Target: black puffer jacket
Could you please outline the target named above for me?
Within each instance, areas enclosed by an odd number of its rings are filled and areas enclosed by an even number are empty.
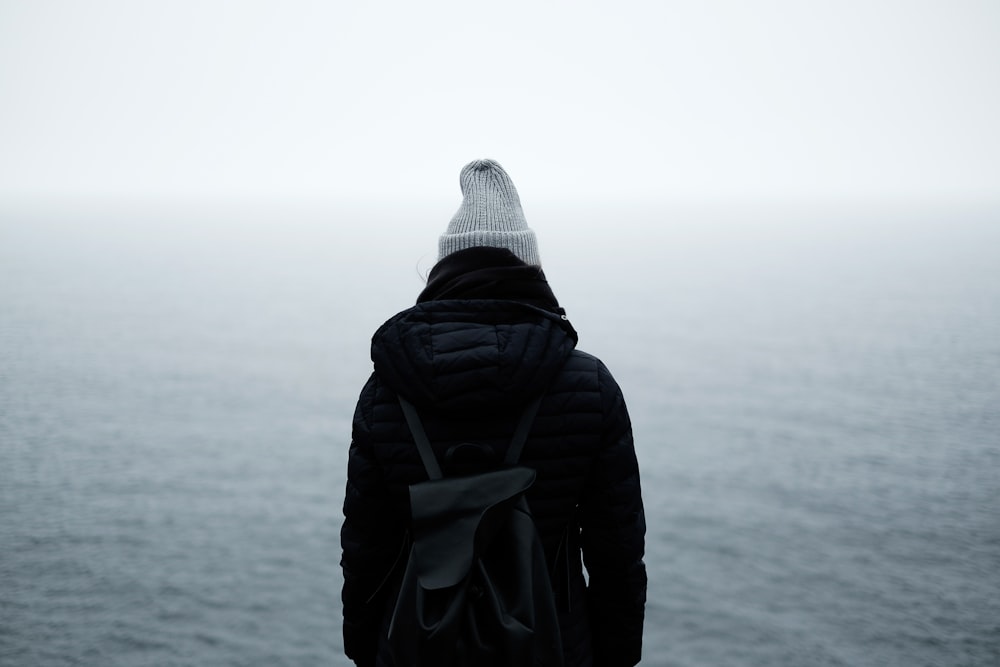
[[[633,666],[640,658],[646,579],[643,557],[645,524],[630,423],[621,391],[607,368],[597,358],[574,349],[576,335],[559,310],[529,305],[530,299],[450,299],[425,301],[389,319],[373,337],[372,356],[376,369],[362,391],[354,418],[342,536],[344,638],[346,654],[360,666],[391,664],[381,643],[394,592],[393,566],[401,556],[408,516],[408,485],[427,478],[396,397],[398,392],[417,406],[440,461],[450,445],[471,440],[494,447],[501,458],[523,404],[541,391],[546,391],[520,462],[537,470],[537,481],[527,495],[549,560],[555,564],[557,548],[571,526],[569,584],[560,576],[561,622],[566,665]],[[580,557],[581,550],[588,577],[584,580]],[[485,292],[505,292],[501,285]]]

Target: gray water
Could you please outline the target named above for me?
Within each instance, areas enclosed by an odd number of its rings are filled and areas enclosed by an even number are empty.
[[[643,664],[701,667],[771,665],[997,665],[1000,656],[1000,209],[816,207],[795,210],[593,209],[560,218],[558,206],[531,216],[551,283],[581,334],[581,347],[604,358],[623,386],[633,419],[649,525],[647,556],[650,582]],[[352,406],[369,371],[368,338],[381,321],[413,301],[451,208],[257,208],[252,211],[167,205],[0,208],[0,665],[345,665],[340,636],[338,531]]]

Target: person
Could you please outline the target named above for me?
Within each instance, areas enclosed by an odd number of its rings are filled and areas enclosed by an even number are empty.
[[[526,495],[553,575],[565,665],[630,666],[640,661],[647,577],[644,562],[645,521],[630,420],[621,390],[601,360],[576,349],[577,335],[542,272],[535,233],[527,226],[517,191],[503,168],[493,160],[476,160],[465,166],[459,175],[463,201],[439,241],[439,258],[414,306],[392,317],[373,335],[371,353],[375,370],[361,391],[353,420],[342,531],[344,653],[359,666],[392,665],[385,639],[401,562],[405,561],[409,485],[428,479],[398,402],[399,394],[417,407],[439,462],[452,444],[473,441],[501,451],[507,445],[523,405],[545,392],[520,462],[535,469],[538,478]],[[452,461],[458,471],[472,462]]]

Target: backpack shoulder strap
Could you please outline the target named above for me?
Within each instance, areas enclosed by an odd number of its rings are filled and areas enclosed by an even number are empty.
[[[540,405],[544,396],[544,391],[534,399],[525,408],[522,413],[504,460],[507,465],[514,465],[519,461],[523,448]]]
[[[430,479],[443,479],[443,473],[435,456],[415,407],[401,395],[397,395],[399,402],[425,468]],[[506,465],[513,465],[518,462],[535,417],[544,396],[544,392],[531,401],[522,412],[504,460]]]
[[[435,457],[418,414],[414,406],[399,394],[398,399],[420,455],[421,459],[430,479],[441,479],[443,475],[439,464]]]

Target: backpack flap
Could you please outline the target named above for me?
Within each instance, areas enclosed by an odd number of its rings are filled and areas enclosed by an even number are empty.
[[[436,590],[456,585],[470,573],[476,549],[490,543],[498,530],[500,522],[509,516],[508,509],[533,483],[537,474],[532,469],[517,467],[465,477],[446,478],[410,485],[410,492],[414,561],[418,567],[416,573],[421,587],[426,590]]]

